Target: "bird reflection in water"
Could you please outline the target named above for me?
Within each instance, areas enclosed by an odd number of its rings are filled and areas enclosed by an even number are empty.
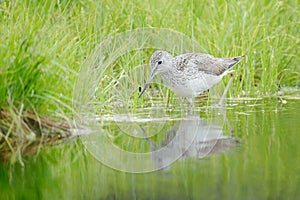
[[[182,160],[192,158],[202,158],[218,154],[222,154],[227,153],[232,150],[240,144],[240,140],[232,136],[228,136],[224,135],[222,126],[213,123],[194,115],[188,114],[186,118],[182,119],[168,130],[165,139],[159,144],[157,144],[149,138],[145,137],[150,144],[151,148],[153,164],[158,168],[165,168],[172,164],[174,160]],[[142,131],[145,136],[147,135],[144,129],[141,126]],[[226,123],[228,121],[225,119]]]

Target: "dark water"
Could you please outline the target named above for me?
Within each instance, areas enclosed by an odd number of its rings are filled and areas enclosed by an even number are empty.
[[[18,164],[13,165],[5,164],[0,164],[0,199],[295,199],[299,198],[300,172],[300,100],[290,98],[285,105],[275,99],[231,101],[225,110],[206,108],[192,114],[175,112],[164,113],[163,117],[159,117],[149,122],[142,116],[138,116],[132,120],[125,123],[120,116],[111,121],[107,118],[100,123],[103,128],[96,133],[85,136],[83,141],[79,138],[65,145],[44,148],[38,155],[24,156],[25,167],[23,168]],[[123,158],[121,154],[106,150],[103,138],[118,148],[128,152],[148,153],[142,158],[130,157]],[[100,154],[105,154],[104,165],[98,160],[104,157]],[[140,173],[129,173],[123,171],[135,171]],[[123,135],[125,128],[128,135]],[[111,169],[110,164],[117,169]]]

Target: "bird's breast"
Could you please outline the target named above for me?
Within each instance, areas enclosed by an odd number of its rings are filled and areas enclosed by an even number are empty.
[[[175,73],[175,75],[173,71],[173,73],[169,73],[161,74],[163,80],[165,84],[169,86],[177,95],[185,97],[193,97],[197,96],[201,93],[209,89],[216,84],[222,80],[222,77],[209,74],[203,72],[201,73],[191,73],[185,74],[181,72]]]

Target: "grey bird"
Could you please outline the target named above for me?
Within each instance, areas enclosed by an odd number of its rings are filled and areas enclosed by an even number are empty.
[[[188,53],[180,55],[174,57],[169,53],[162,50],[158,50],[153,53],[150,59],[150,66],[152,70],[150,75],[144,87],[139,96],[139,99],[147,88],[149,84],[156,75],[160,74],[164,83],[168,85],[172,91],[174,91],[176,95],[184,97],[193,105],[192,101],[194,97],[209,89],[222,80],[223,77],[228,74],[232,74],[234,71],[230,69],[235,65],[240,62],[243,56],[239,56],[230,58],[216,58],[211,55],[207,54],[197,53]]]

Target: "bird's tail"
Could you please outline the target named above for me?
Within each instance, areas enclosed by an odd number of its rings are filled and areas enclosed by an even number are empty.
[[[229,63],[228,69],[232,68],[232,67],[241,61],[243,57],[244,59],[245,55],[241,55],[243,56],[239,56],[230,58],[231,62],[232,61],[230,65]]]

